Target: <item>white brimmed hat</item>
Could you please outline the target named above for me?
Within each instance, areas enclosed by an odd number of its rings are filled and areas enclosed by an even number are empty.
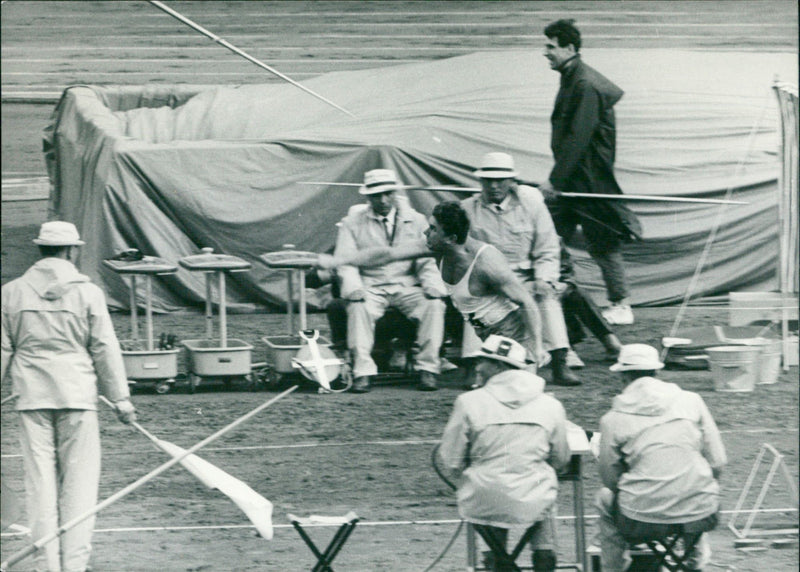
[[[398,190],[399,186],[396,174],[392,169],[375,169],[366,172],[364,175],[364,184],[359,188],[359,193],[363,195],[369,195]]]
[[[45,246],[78,246],[86,244],[80,238],[77,229],[74,224],[62,221],[50,221],[42,224],[37,238],[33,239],[34,244]]]
[[[664,365],[660,360],[658,352],[654,347],[644,344],[629,344],[622,346],[616,363],[610,366],[610,371],[653,370],[663,369]]]
[[[505,362],[519,369],[525,368],[535,362],[528,359],[526,349],[513,339],[492,334],[482,343],[480,357]]]
[[[508,154],[500,152],[494,152],[484,155],[481,161],[480,168],[474,172],[474,175],[480,178],[491,179],[497,179],[514,178],[519,175],[515,169],[513,157]]]

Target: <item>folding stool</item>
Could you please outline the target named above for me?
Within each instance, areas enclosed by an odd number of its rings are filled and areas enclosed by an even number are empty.
[[[702,534],[714,528],[716,521],[712,523],[704,523],[706,526],[697,526],[697,522],[691,523],[670,525],[665,529],[665,533],[657,538],[646,539],[640,538],[626,538],[630,545],[632,563],[629,569],[632,572],[658,572],[663,567],[672,572],[696,570],[689,567],[688,561],[691,557]],[[641,545],[645,545],[647,549],[640,549]]]
[[[331,564],[349,537],[359,520],[355,512],[351,511],[340,517],[334,517],[314,515],[304,518],[291,514],[286,515],[293,526],[318,560],[312,569],[312,572],[333,572]],[[334,525],[340,525],[324,552],[320,551],[303,528],[303,526]]]
[[[479,534],[490,549],[493,560],[492,569],[507,570],[510,572],[520,572],[523,568],[516,564],[516,560],[530,540],[538,523],[535,524],[526,529],[524,533],[511,553],[508,553],[502,542],[491,528],[468,523],[467,533],[469,536],[471,529]],[[525,567],[527,570],[531,567]]]

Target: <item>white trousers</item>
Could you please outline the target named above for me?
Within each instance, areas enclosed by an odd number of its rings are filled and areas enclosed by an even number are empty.
[[[27,510],[31,535],[34,542],[57,531],[60,526],[91,510],[97,503],[100,469],[100,443],[97,412],[89,410],[69,410],[44,409],[38,410],[20,411],[21,442],[24,466]],[[61,536],[46,544],[35,556],[36,569],[52,572],[84,572],[91,555],[91,541],[95,520],[93,515],[65,532]]]
[[[430,299],[425,297],[421,287],[373,287],[365,290],[367,298],[362,302],[351,302],[347,304],[348,324],[348,346],[354,357],[353,372],[354,377],[377,375],[377,367],[371,356],[374,343],[375,322],[384,315],[388,307],[395,307],[407,317],[418,322],[416,343],[420,349],[415,357],[414,370],[427,371],[436,374],[440,373],[440,362],[439,353],[443,341],[445,305],[441,299]]]

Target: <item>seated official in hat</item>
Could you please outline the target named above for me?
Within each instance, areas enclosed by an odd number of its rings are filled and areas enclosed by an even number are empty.
[[[415,355],[414,368],[419,374],[419,389],[427,391],[436,390],[441,365],[439,356],[444,334],[445,288],[433,258],[427,257],[414,260],[402,260],[367,268],[343,266],[338,269],[341,297],[347,301],[348,347],[353,357],[353,384],[351,391],[362,393],[370,390],[370,377],[377,373],[377,367],[371,355],[374,344],[375,321],[386,313],[387,307],[394,307],[418,324],[416,339],[418,351]],[[364,184],[358,191],[367,198],[367,204],[352,207],[339,226],[334,256],[349,257],[366,248],[381,246],[390,247],[424,240],[424,234],[428,227],[426,217],[413,209],[406,197],[398,195],[399,185],[394,171],[387,169],[375,169],[365,173]]]
[[[556,565],[554,532],[549,512],[556,501],[558,486],[557,472],[566,466],[571,456],[567,441],[566,416],[562,404],[550,395],[544,394],[545,380],[525,369],[531,362],[524,348],[511,338],[491,334],[482,344],[476,367],[476,375],[481,388],[464,393],[457,398],[438,450],[439,464],[457,484],[458,509],[462,518],[475,525],[476,529],[486,528],[505,545],[509,528],[528,527],[538,523],[531,542],[535,571],[554,570]]]
[[[625,390],[614,398],[611,410],[603,416],[600,423],[599,470],[604,488],[597,493],[603,571],[624,571],[629,563],[626,538],[659,539],[675,524],[688,524],[697,531],[712,529],[716,525],[719,506],[719,475],[727,460],[718,429],[702,398],[696,393],[683,390],[677,385],[656,379],[655,373],[664,367],[655,348],[644,344],[622,345],[618,360],[609,370],[620,372]],[[710,547],[704,533],[689,561],[691,569],[701,569],[710,559]]]

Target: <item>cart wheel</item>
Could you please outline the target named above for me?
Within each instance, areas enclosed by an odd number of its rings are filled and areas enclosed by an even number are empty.
[[[283,377],[270,366],[267,366],[259,371],[257,374],[257,384],[266,390],[275,389],[280,383]]]
[[[194,374],[190,374],[189,379],[189,390],[191,394],[195,393],[197,386],[199,386],[201,380],[200,376]]]
[[[174,383],[174,380],[167,380],[159,382],[156,386],[156,392],[159,394],[165,394],[169,392],[171,388],[171,383]]]

